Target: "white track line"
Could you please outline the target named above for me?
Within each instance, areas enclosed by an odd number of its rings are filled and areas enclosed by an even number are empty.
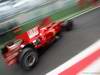
[[[59,20],[59,21],[68,20],[78,17],[84,14],[94,10],[98,8],[100,8],[100,5],[96,7],[92,6],[85,9],[81,11],[75,13],[67,17],[65,17]]]

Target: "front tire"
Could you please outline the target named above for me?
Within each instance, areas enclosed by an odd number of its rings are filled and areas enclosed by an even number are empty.
[[[66,31],[70,31],[73,30],[74,24],[73,20],[68,20],[66,24],[65,22],[63,29]]]
[[[20,54],[19,57],[19,63],[21,67],[25,70],[31,70],[36,64],[38,60],[38,57],[37,52],[36,52],[31,48],[24,48]]]

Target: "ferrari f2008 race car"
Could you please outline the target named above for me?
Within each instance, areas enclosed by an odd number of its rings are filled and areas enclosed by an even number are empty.
[[[16,35],[16,40],[12,41],[9,42],[5,44],[4,48],[2,50],[2,54],[4,58],[6,63],[9,65],[15,64],[18,63],[23,69],[27,70],[31,70],[33,66],[34,67],[35,66],[39,58],[39,49],[40,51],[42,47],[45,47],[51,43],[56,39],[58,38],[56,37],[59,37],[60,32],[65,31],[63,30],[69,31],[73,29],[73,22],[72,20],[66,21],[68,22],[62,21],[53,21],[52,22],[51,17],[47,17],[44,19],[34,27],[23,33],[18,35]]]

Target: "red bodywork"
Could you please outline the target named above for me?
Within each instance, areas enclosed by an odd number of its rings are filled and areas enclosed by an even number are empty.
[[[6,62],[9,66],[10,65],[15,64],[18,58],[18,56],[22,48],[23,48],[27,45],[29,44],[33,44],[36,49],[38,49],[44,46],[54,39],[57,33],[59,33],[61,31],[62,25],[63,22],[59,21],[61,22],[57,21],[59,22],[52,22],[50,18],[51,17],[46,17],[48,18],[43,19],[40,25],[37,25],[33,28],[27,31],[22,34],[16,36],[16,39],[20,41],[16,41],[18,42],[14,44],[14,43],[10,45],[5,46],[6,48],[4,49],[7,49],[7,52],[3,54]]]

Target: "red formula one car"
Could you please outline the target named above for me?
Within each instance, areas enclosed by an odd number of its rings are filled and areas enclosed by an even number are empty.
[[[57,21],[55,22],[51,21],[50,17],[46,17],[48,18],[45,18],[42,22],[31,29],[19,35],[16,35],[16,41],[8,42],[5,46],[2,51],[2,54],[5,60],[8,65],[16,64],[16,63],[20,64],[21,67],[26,70],[30,70],[37,62],[39,57],[37,56],[39,56],[39,52],[37,51],[41,50],[42,47],[45,47],[54,41],[58,37],[60,32],[63,30],[68,30],[66,31],[72,30],[73,26],[73,22],[71,20],[66,23],[63,21]]]

